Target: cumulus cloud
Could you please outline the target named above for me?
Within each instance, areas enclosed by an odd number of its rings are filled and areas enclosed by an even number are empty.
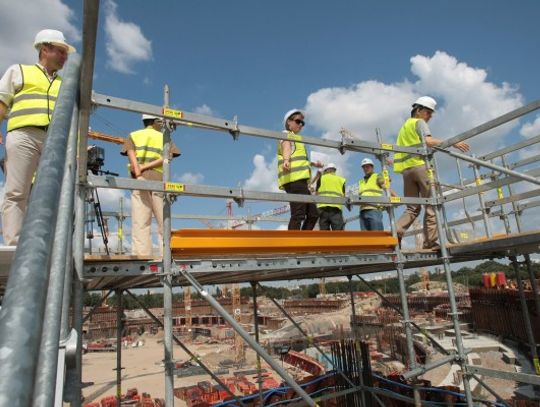
[[[538,115],[533,122],[528,122],[523,125],[520,130],[520,134],[523,136],[527,138],[531,138],[540,135],[540,115]]]
[[[277,157],[274,157],[272,161],[267,162],[264,156],[260,154],[256,154],[253,159],[254,170],[249,178],[244,182],[242,187],[247,190],[279,192],[280,191],[277,184]]]
[[[108,0],[105,4],[105,16],[106,50],[110,59],[109,64],[110,68],[121,73],[131,74],[135,73],[132,66],[139,61],[149,61],[152,57],[152,51],[151,42],[144,35],[140,27],[132,22],[122,21],[117,14],[117,5],[113,0]]]
[[[201,184],[204,180],[204,175],[200,173],[194,173],[188,172],[183,174],[178,178],[180,182],[187,184]]]
[[[471,66],[442,51],[438,51],[431,56],[415,55],[410,60],[412,74],[416,77],[414,81],[407,79],[400,82],[388,83],[373,80],[363,81],[348,87],[337,87],[320,89],[307,96],[305,108],[310,125],[320,132],[323,138],[341,140],[339,132],[342,127],[350,130],[354,137],[364,141],[377,142],[376,129],[380,129],[383,142],[395,143],[397,132],[410,113],[411,105],[418,96],[430,95],[438,100],[438,110],[429,124],[434,136],[442,138],[448,138],[479,125],[518,107],[523,104],[523,98],[516,88],[507,83],[497,84],[489,82],[487,73],[484,69]],[[505,138],[509,131],[517,126],[519,122],[515,121],[496,129],[492,130],[471,140],[472,153],[481,154],[506,144]],[[245,185],[267,185],[270,181],[275,188],[276,180],[276,171],[274,167],[267,164],[262,156],[256,155],[254,159],[255,168]],[[345,177],[351,174],[358,176],[358,168],[351,169],[349,161],[355,154],[348,153],[342,156],[336,151],[318,148],[312,148],[327,155],[327,159],[336,163]],[[442,157],[440,168],[444,170],[449,169],[449,160]],[[455,175],[455,169],[447,172]]]
[[[114,211],[116,212],[120,210],[120,202],[123,197],[123,207],[124,211],[125,211],[131,208],[130,194],[129,191],[122,190],[118,189],[107,189],[97,188],[101,209],[104,211]]]
[[[215,114],[214,112],[208,105],[204,104],[201,106],[199,106],[194,109],[194,113],[204,115],[210,116],[214,116]]]
[[[80,33],[74,24],[75,16],[74,11],[60,0],[26,0],[24,1],[16,1],[2,2],[2,13],[0,13],[0,50],[0,71],[4,71],[9,65],[20,63],[35,63],[37,59],[37,53],[33,46],[33,41],[36,33],[44,28],[56,29],[63,32],[68,42],[76,44],[80,39]]]

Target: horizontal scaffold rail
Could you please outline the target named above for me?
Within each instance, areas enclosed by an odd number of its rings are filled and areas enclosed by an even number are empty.
[[[355,196],[342,198],[311,195],[290,194],[271,192],[249,191],[239,188],[235,188],[177,183],[171,183],[156,181],[135,180],[128,178],[114,177],[109,175],[105,176],[88,175],[89,187],[134,190],[142,190],[164,192],[176,195],[203,197],[223,198],[232,199],[240,203],[246,200],[255,200],[279,202],[299,202],[322,203],[345,205],[376,204],[397,205],[417,204],[424,205],[433,205],[437,203],[437,198],[382,197],[372,196]]]
[[[287,134],[279,131],[274,131],[243,125],[239,125],[236,119],[229,120],[177,110],[165,109],[161,106],[105,95],[93,92],[92,101],[95,105],[140,113],[145,113],[162,117],[180,125],[197,126],[211,130],[229,132],[236,138],[241,134],[278,140],[288,140]],[[299,136],[304,144],[312,145],[346,151],[346,150],[376,154],[382,152],[401,152],[416,155],[427,155],[427,151],[420,147],[406,147],[383,143],[379,144],[356,139],[345,138],[341,141],[334,141],[317,137]]]

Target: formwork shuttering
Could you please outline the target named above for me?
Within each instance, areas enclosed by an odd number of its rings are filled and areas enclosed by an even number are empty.
[[[454,156],[460,184],[441,187],[435,167],[431,198],[390,198],[387,189],[385,197],[359,197],[331,198],[248,191],[242,189],[171,183],[169,164],[164,162],[164,182],[137,181],[119,177],[90,175],[84,170],[76,173],[76,168],[87,168],[87,130],[92,107],[99,106],[164,117],[164,154],[168,152],[173,123],[230,133],[236,140],[240,134],[277,140],[287,139],[282,133],[242,125],[236,120],[227,120],[169,109],[169,89],[165,88],[163,106],[158,106],[92,92],[92,82],[99,4],[99,0],[85,0],[84,5],[83,56],[72,55],[67,65],[62,88],[49,131],[49,140],[41,162],[17,249],[0,249],[4,295],[0,317],[0,406],[58,406],[63,398],[75,407],[81,406],[83,295],[85,290],[114,290],[120,298],[123,292],[134,298],[129,289],[163,286],[164,372],[166,406],[174,406],[174,342],[196,359],[215,381],[222,383],[172,332],[172,286],[190,286],[194,288],[283,379],[308,406],[317,406],[316,398],[306,393],[240,325],[202,286],[207,285],[246,282],[252,284],[255,299],[257,283],[267,281],[346,276],[351,280],[364,274],[396,270],[400,289],[400,301],[410,369],[403,376],[415,384],[415,378],[438,365],[417,365],[414,351],[413,328],[417,328],[409,315],[403,269],[442,264],[447,281],[450,308],[456,339],[456,349],[443,360],[448,363],[458,363],[462,371],[466,405],[475,404],[468,382],[473,377],[497,397],[496,392],[484,383],[478,375],[494,376],[539,385],[538,376],[517,373],[507,374],[467,364],[450,267],[451,263],[493,258],[508,258],[515,269],[531,359],[538,366],[538,357],[525,300],[519,269],[524,266],[532,276],[530,254],[539,252],[540,232],[525,232],[520,216],[524,210],[540,205],[540,201],[524,201],[539,196],[540,189],[514,194],[511,187],[520,180],[539,185],[540,168],[533,168],[521,173],[514,169],[536,163],[538,156],[511,163],[506,163],[507,155],[540,141],[540,136],[512,145],[480,158],[476,158],[447,150],[453,143],[466,140],[538,109],[540,101],[531,103],[447,140],[434,151],[422,147],[406,148],[381,142],[370,143],[343,133],[341,142],[302,136],[303,143],[348,152],[359,152],[375,155],[385,172],[388,153],[399,151],[431,158],[434,153]],[[346,253],[285,253],[278,256],[264,255],[183,256],[173,258],[171,250],[171,205],[176,195],[215,198],[230,198],[241,204],[246,200],[336,203],[354,207],[362,203],[385,204],[390,218],[392,236],[396,236],[394,207],[406,204],[433,205],[436,210],[438,234],[441,242],[441,253],[416,250],[402,251],[397,244],[392,249],[368,254],[360,250]],[[164,192],[164,255],[162,259],[144,259],[127,256],[84,258],[85,197],[92,188],[142,189]],[[464,205],[465,219],[447,221],[443,205],[477,195],[481,208],[481,215],[470,215]],[[452,227],[481,220],[486,236],[481,240],[460,242]],[[503,219],[505,234],[494,236],[491,224],[492,217]],[[121,394],[121,350],[117,346],[117,397]],[[464,163],[472,165],[475,173],[474,179],[463,179],[461,167]],[[498,199],[486,200],[482,193],[497,189]],[[538,312],[540,308],[537,289],[533,278],[532,285]],[[355,392],[360,390],[338,369],[340,374]],[[376,401],[381,389],[368,389]],[[119,305],[117,322],[121,324],[123,308]],[[419,393],[414,391],[414,403],[420,405]],[[161,324],[159,319],[146,310],[155,322]],[[354,297],[351,292],[352,313],[354,318]],[[80,152],[76,163],[76,142]],[[70,307],[74,318],[68,321]],[[232,395],[238,405],[244,404]],[[480,168],[490,170],[481,174]]]

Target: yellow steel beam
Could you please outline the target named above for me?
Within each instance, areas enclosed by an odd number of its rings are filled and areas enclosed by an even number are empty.
[[[180,256],[225,254],[229,255],[242,254],[309,253],[320,253],[373,252],[392,251],[397,243],[397,239],[393,238],[390,232],[380,231],[307,231],[228,230],[208,229],[183,229],[172,232],[171,247],[173,255]]]

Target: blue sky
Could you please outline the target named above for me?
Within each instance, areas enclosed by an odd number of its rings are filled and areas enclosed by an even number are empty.
[[[540,95],[538,69],[540,65],[539,28],[540,3],[532,0],[514,2],[494,0],[428,2],[424,1],[246,1],[101,1],[94,85],[96,92],[161,105],[163,84],[171,86],[171,104],[178,109],[228,118],[238,115],[240,123],[280,131],[284,112],[294,107],[307,108],[305,135],[337,139],[340,127],[346,127],[365,140],[374,141],[375,128],[380,128],[385,141],[392,143],[415,98],[426,93],[438,99],[440,108],[430,124],[434,134],[443,138],[452,136],[534,100]],[[246,136],[235,142],[228,134],[179,128],[172,137],[184,155],[173,162],[173,180],[210,185],[244,187],[251,190],[275,191],[275,142]],[[0,0],[4,12],[0,17],[0,70],[19,62],[33,63],[36,56],[30,45],[34,35],[41,28],[59,28],[81,49],[82,1],[30,0],[23,2]],[[472,142],[473,153],[480,154],[540,133],[540,120],[535,113]],[[99,108],[92,117],[91,128],[124,137],[141,126],[138,115]],[[182,197],[174,206],[173,213],[225,214],[225,201]],[[331,154],[326,159],[336,162],[350,185],[359,182],[361,154]],[[125,158],[121,157],[117,146],[106,145],[106,169],[126,174]],[[104,209],[117,209],[119,193],[101,192]],[[250,213],[257,213],[281,204],[247,203]],[[450,162],[441,162],[445,181],[456,182]],[[203,227],[200,222],[175,222],[174,227]],[[29,15],[28,24],[15,23],[13,15]],[[400,177],[395,176],[393,186],[398,193],[402,191]],[[234,206],[234,214],[245,214],[247,209]],[[450,212],[458,217],[462,210],[455,205]],[[349,229],[359,229],[356,221]],[[276,228],[275,223],[261,226]]]

